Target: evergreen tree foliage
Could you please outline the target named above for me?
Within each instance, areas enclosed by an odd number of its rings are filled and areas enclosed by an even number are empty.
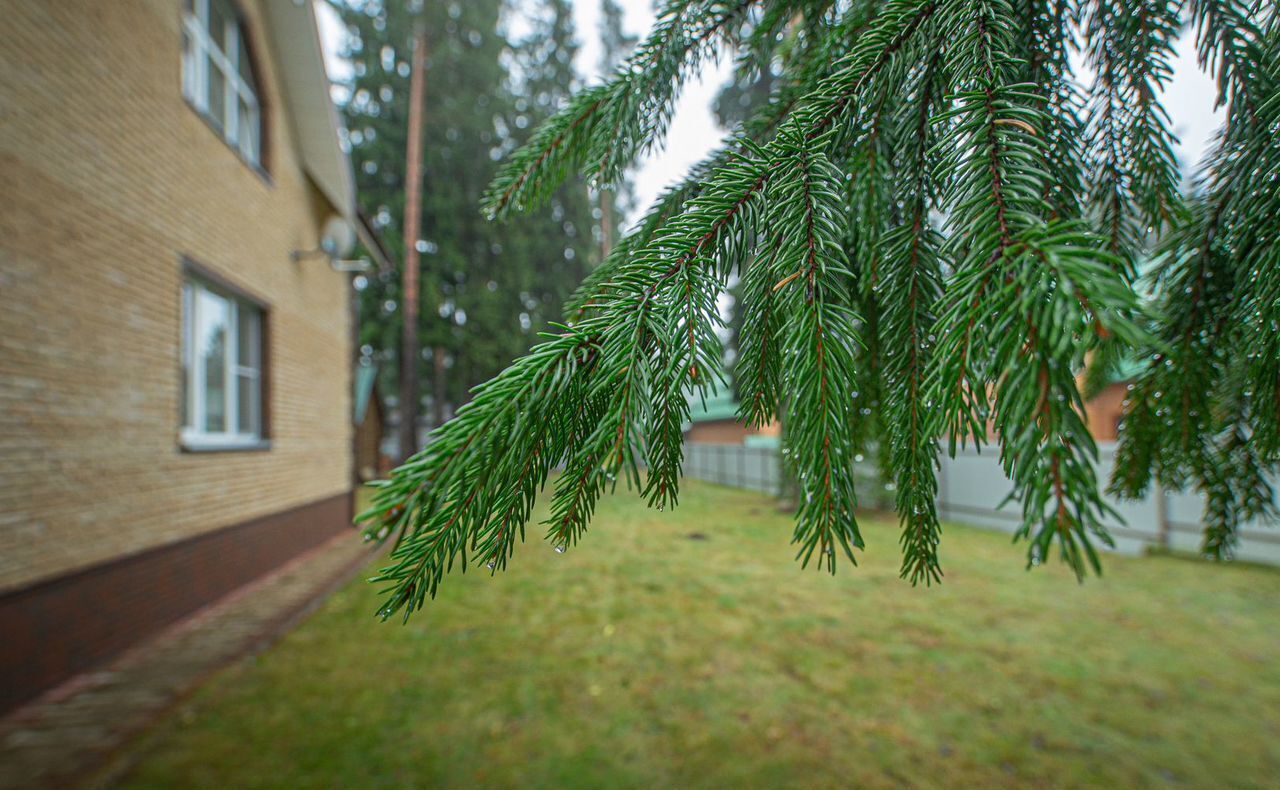
[[[752,49],[744,49],[743,55],[736,60],[731,80],[721,89],[714,102],[714,114],[719,125],[727,129],[736,129],[759,112],[760,108],[767,104],[775,88],[774,69],[782,70],[774,61],[780,57],[778,50],[785,52],[790,48],[774,47],[771,51],[758,53]],[[731,380],[735,397],[741,397],[740,377],[737,363],[741,355],[742,328],[745,311],[741,308],[744,301],[743,289],[746,285],[740,277],[730,281],[727,293],[729,298],[726,308],[726,372]],[[754,20],[749,17],[742,22],[743,28],[737,36],[749,36]]]
[[[605,83],[582,90],[501,167],[484,200],[490,216],[505,216],[538,207],[573,172],[610,182],[638,155],[662,143],[678,87],[705,62],[728,50],[777,70],[770,98],[680,184],[668,191],[569,301],[570,320],[488,384],[424,450],[386,481],[364,519],[371,537],[394,537],[384,615],[420,608],[450,568],[474,562],[504,569],[541,487],[559,463],[546,537],[560,551],[581,539],[597,499],[623,479],[657,509],[677,502],[686,397],[722,378],[716,300],[733,275],[743,280],[740,383],[743,419],[758,423],[786,411],[785,451],[801,492],[794,537],[799,560],[832,571],[860,549],[851,458],[863,441],[878,441],[895,488],[905,579],[928,584],[942,578],[941,531],[935,507],[939,452],[994,444],[1019,504],[1029,566],[1056,554],[1080,576],[1099,568],[1097,545],[1109,543],[1092,438],[1084,423],[1081,374],[1128,352],[1146,361],[1123,431],[1114,489],[1135,496],[1152,484],[1200,489],[1208,501],[1207,553],[1227,555],[1241,522],[1274,508],[1267,476],[1280,460],[1280,188],[1280,20],[1273,4],[1246,0],[887,0],[669,0],[649,36]],[[1216,75],[1227,123],[1190,191],[1180,190],[1167,113],[1160,103],[1175,34],[1190,23],[1202,64]],[[1094,77],[1072,73],[1076,48],[1088,59]],[[860,403],[869,383],[882,395],[876,411]]]
[[[503,33],[506,8],[503,0],[475,0],[425,3],[408,0],[349,0],[335,5],[352,35],[346,56],[353,68],[349,99],[343,106],[361,207],[379,228],[393,260],[402,266],[405,158],[410,55],[415,23],[422,22],[428,37],[424,148],[425,184],[423,195],[420,346],[425,350],[419,373],[425,381],[434,375],[429,352],[441,346],[451,361],[445,394],[451,404],[466,401],[472,387],[494,376],[509,359],[527,351],[537,338],[536,329],[559,317],[561,305],[598,259],[585,183],[571,178],[532,216],[498,226],[485,220],[476,207],[501,158],[517,148],[539,122],[553,114],[572,88],[573,31],[567,2],[546,0],[532,9],[535,23],[527,37],[512,41]],[[389,362],[382,368],[388,384],[396,381],[401,318],[399,270],[374,275],[361,295],[361,343],[381,352]]]
[[[616,0],[600,0],[600,12],[599,37],[601,48],[599,67],[603,74],[612,74],[630,53],[638,41],[637,37],[624,29],[624,12]],[[635,200],[634,190],[630,180],[624,177],[609,185],[596,184],[602,234],[607,234],[608,242],[601,248],[607,251],[616,240],[625,216],[633,209]]]

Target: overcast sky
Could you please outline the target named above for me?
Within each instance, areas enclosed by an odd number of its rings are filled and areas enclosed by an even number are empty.
[[[705,156],[723,138],[724,132],[716,123],[710,108],[716,94],[731,72],[731,60],[723,57],[714,68],[705,68],[696,80],[686,83],[679,99],[665,148],[640,162],[634,177],[638,216],[666,186],[680,180],[689,167]],[[1181,139],[1177,152],[1185,170],[1195,166],[1221,121],[1221,113],[1213,111],[1214,81],[1198,69],[1192,42],[1188,34],[1180,43],[1173,79],[1166,94],[1165,105],[1171,115],[1174,133]],[[581,45],[576,66],[589,84],[599,81],[598,65],[600,50],[598,38],[599,0],[574,0],[577,33]],[[340,48],[345,33],[334,11],[320,0],[316,0],[322,40],[332,76],[343,70],[334,53]],[[643,36],[653,25],[652,0],[618,0],[626,13],[626,24],[630,32]]]

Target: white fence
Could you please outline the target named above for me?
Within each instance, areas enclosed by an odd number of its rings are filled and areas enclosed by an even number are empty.
[[[1013,533],[1020,522],[1019,504],[1011,502],[1002,509],[998,507],[1010,491],[1010,483],[1001,470],[996,451],[990,447],[980,455],[971,449],[958,452],[954,459],[943,455],[939,476],[939,514],[944,519]],[[1117,553],[1139,555],[1151,546],[1165,546],[1178,551],[1195,553],[1201,545],[1203,501],[1197,494],[1156,491],[1140,501],[1106,500],[1124,518],[1106,524],[1116,542]],[[769,494],[779,493],[783,479],[776,449],[701,443],[686,443],[684,475],[688,477]],[[1243,529],[1235,555],[1239,560],[1280,565],[1280,528],[1252,522]],[[1102,482],[1110,479],[1114,459],[1114,444],[1101,445],[1097,474]],[[882,492],[875,491],[876,496],[864,496],[864,502],[881,498]],[[869,468],[858,477],[870,480]]]
[[[779,494],[782,485],[781,469],[777,450],[773,448],[737,445],[687,442],[684,447],[685,455],[683,473],[686,477],[769,494]]]

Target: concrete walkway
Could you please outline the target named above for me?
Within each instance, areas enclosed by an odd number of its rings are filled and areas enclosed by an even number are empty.
[[[316,608],[323,599],[369,561],[374,554],[353,532],[346,532],[244,588],[194,614],[94,672],[73,679],[0,720],[0,788],[67,786],[76,784],[104,766],[110,758],[158,716],[190,692],[215,671],[248,652],[261,650]]]

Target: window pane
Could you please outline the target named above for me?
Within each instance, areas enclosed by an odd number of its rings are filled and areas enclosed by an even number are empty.
[[[238,344],[236,361],[239,366],[256,370],[260,367],[259,312],[250,305],[240,302],[238,306]]]
[[[259,123],[257,110],[242,99],[239,103],[238,124],[238,133],[237,138],[242,154],[250,161],[256,164],[259,158]]]
[[[238,416],[238,433],[259,435],[260,392],[259,379],[255,376],[237,375]]]
[[[228,51],[226,37],[229,23],[233,17],[225,0],[209,0],[209,34],[215,45],[224,54]]]
[[[238,35],[238,68],[239,74],[242,80],[248,88],[256,94],[257,88],[243,35]]]
[[[226,300],[201,289],[197,297],[199,303],[197,311],[198,318],[197,337],[198,361],[203,366],[205,411],[203,430],[212,433],[226,432],[226,392],[228,383],[226,379],[227,350],[226,346],[230,307]]]
[[[206,58],[209,88],[208,105],[207,110],[215,123],[220,129],[225,128],[226,104],[226,86],[225,77],[217,62],[210,58]]]
[[[189,427],[192,423],[189,401],[192,387],[191,378],[193,374],[190,363],[191,355],[191,331],[192,289],[190,285],[184,283],[182,290],[181,312],[182,318],[180,344],[180,391],[179,395],[180,407],[180,426]]]

